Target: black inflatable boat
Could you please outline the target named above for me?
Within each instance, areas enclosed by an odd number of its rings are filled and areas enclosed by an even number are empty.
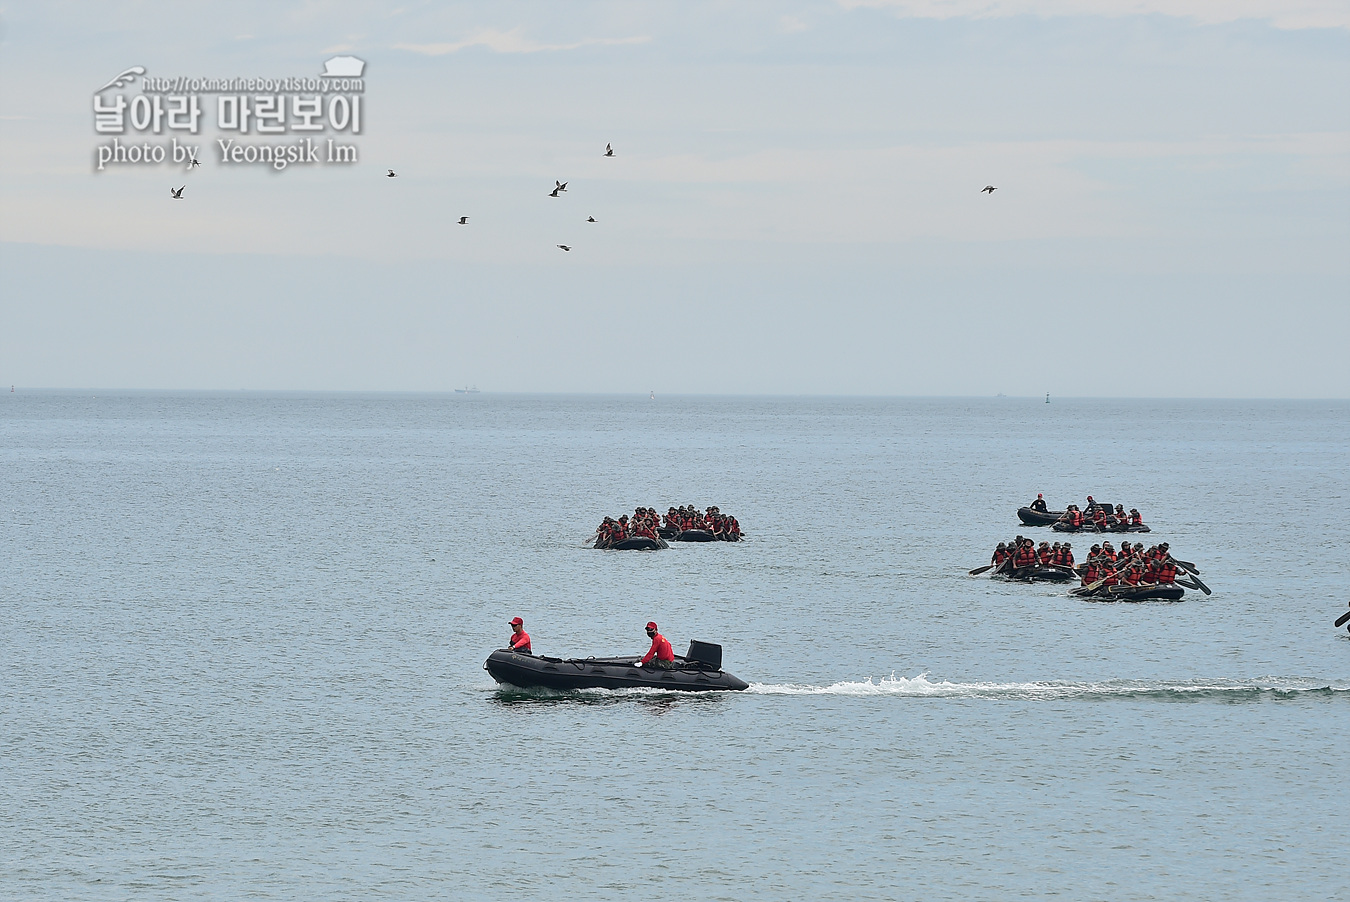
[[[662,539],[655,539],[639,536],[632,536],[611,545],[600,544],[598,540],[593,547],[603,550],[654,550],[665,549],[670,546]]]
[[[1175,584],[1155,585],[1133,586],[1126,585],[1102,586],[1090,591],[1085,591],[1087,587],[1081,587],[1071,590],[1071,594],[1100,601],[1130,602],[1152,600],[1178,601],[1184,597],[1185,593],[1182,586]]]
[[[1018,509],[1017,514],[1022,523],[1029,526],[1043,526],[1052,525],[1064,515],[1065,511],[1038,511],[1025,506]]]
[[[718,537],[708,530],[700,529],[687,529],[681,531],[674,536],[674,541],[687,542],[710,542],[717,541]]]
[[[524,688],[544,688],[553,690],[646,688],[679,691],[737,691],[749,688],[747,683],[721,669],[722,646],[710,643],[691,641],[688,653],[675,659],[680,668],[672,670],[635,666],[641,658],[632,656],[600,658],[568,659],[521,654],[508,649],[498,649],[491,653],[483,666],[498,683]]]
[[[1005,560],[1005,564],[995,571],[992,575],[996,577],[1020,581],[1037,582],[1066,582],[1077,578],[1077,574],[1072,570],[1065,567],[1049,566],[1033,566],[1021,568],[1013,568]]]
[[[1121,527],[1117,526],[1109,526],[1101,528],[1091,521],[1086,520],[1081,528],[1073,527],[1066,523],[1052,523],[1052,529],[1057,532],[1076,533],[1080,532],[1089,533],[1146,533],[1151,532],[1151,528],[1144,524]]]

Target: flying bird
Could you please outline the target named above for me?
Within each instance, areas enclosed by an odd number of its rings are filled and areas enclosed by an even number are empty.
[[[596,220],[595,220],[593,216],[588,216],[587,220],[585,220],[589,223],[594,223],[598,221]]]
[[[469,216],[461,216],[458,221],[458,224],[463,225],[467,224]]]
[[[604,155],[608,157],[613,157],[614,153],[611,145],[607,142],[606,149]]]
[[[173,199],[183,199],[183,193],[185,186],[175,189],[171,189],[171,195]]]
[[[387,178],[393,178],[397,177],[396,173],[390,168],[387,173]]]
[[[199,160],[194,157],[190,160],[190,167],[196,167],[200,166]]]
[[[556,198],[559,197],[559,188],[555,187],[548,196]]]
[[[563,182],[559,182],[555,180],[555,190],[561,192],[565,192],[567,189],[567,183]]]
[[[982,189],[980,193],[988,193],[992,194],[997,188],[991,185],[987,185]]]
[[[565,251],[570,251],[572,247],[564,245],[563,245],[559,244],[561,245],[557,245],[557,247]]]

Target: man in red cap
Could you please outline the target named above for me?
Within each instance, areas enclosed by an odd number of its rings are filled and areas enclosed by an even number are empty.
[[[1046,503],[1043,498],[1043,493],[1038,493],[1036,500],[1029,505],[1030,509],[1040,512],[1048,512]]]
[[[646,633],[652,640],[651,647],[645,656],[637,663],[638,668],[644,666],[650,661],[654,667],[669,670],[677,669],[679,665],[675,661],[672,647],[667,639],[658,632],[657,623],[649,621],[646,626]]]
[[[512,651],[525,654],[532,654],[530,637],[523,629],[523,620],[518,616],[509,621],[513,631],[509,641],[509,646]]]

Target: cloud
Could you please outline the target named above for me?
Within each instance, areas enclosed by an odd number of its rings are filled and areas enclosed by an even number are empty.
[[[959,18],[997,18],[1024,15],[1047,17],[1070,16],[1099,16],[1162,15],[1192,19],[1204,24],[1217,24],[1247,19],[1264,20],[1281,29],[1324,28],[1350,28],[1350,5],[1342,0],[836,0],[844,9],[867,8],[889,9],[907,17],[940,19]]]
[[[566,44],[544,44],[533,41],[523,35],[520,28],[507,31],[492,29],[483,29],[466,39],[458,42],[423,44],[395,44],[393,48],[433,56],[449,54],[469,47],[482,46],[498,53],[531,53],[549,51],[572,50],[590,46],[641,44],[651,42],[650,36],[633,36],[621,38],[592,38]]]

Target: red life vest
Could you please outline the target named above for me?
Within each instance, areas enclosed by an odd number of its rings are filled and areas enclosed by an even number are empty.
[[[1175,583],[1177,572],[1177,567],[1172,561],[1168,560],[1161,563],[1158,568],[1156,578],[1158,583],[1163,584],[1170,584]]]

